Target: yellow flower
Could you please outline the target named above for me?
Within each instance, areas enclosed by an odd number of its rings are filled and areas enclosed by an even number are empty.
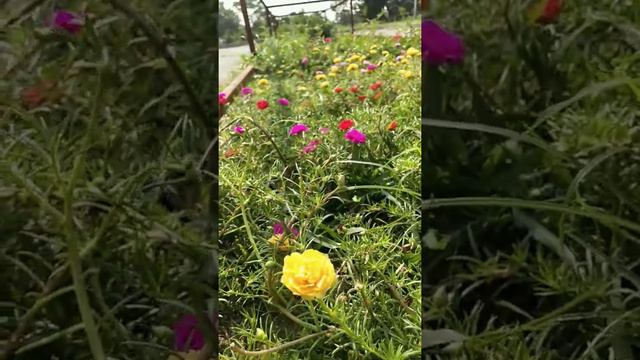
[[[376,54],[377,54],[378,51],[374,49],[370,49],[372,50],[369,50],[369,54],[373,54],[371,55]]]
[[[268,239],[268,242],[274,245],[277,245],[279,251],[286,251],[290,248],[290,243],[288,238],[281,234],[277,235],[275,235]]]
[[[358,66],[359,65],[351,63],[353,64],[349,64],[347,68],[347,71],[354,71],[358,70]]]
[[[319,48],[317,47],[313,47],[312,50],[314,52],[318,52],[319,50]]]
[[[416,56],[420,54],[420,51],[412,47],[410,47],[406,52],[407,56],[411,57]]]
[[[307,88],[303,86],[298,86],[297,89],[297,91],[307,91]]]
[[[405,70],[399,70],[398,73],[403,77],[406,79],[409,79],[413,77],[413,73],[411,71]]]
[[[328,87],[329,86],[329,82],[327,81],[325,81],[321,83],[320,86],[322,88]]]
[[[387,56],[390,54],[389,51],[384,50],[381,54],[386,57]]]
[[[402,59],[400,62],[403,64],[407,64],[410,62],[406,59]]]
[[[339,72],[340,68],[337,66],[333,65],[332,67],[331,65],[330,72],[335,73]]]
[[[326,293],[334,284],[336,280],[336,275],[334,267],[327,255],[316,250],[308,249],[301,253],[295,252],[285,257],[281,281],[294,295],[298,295],[307,300],[323,297]]]
[[[269,81],[266,79],[261,79],[259,80],[258,81],[258,85],[264,87],[264,86],[268,86],[269,85]]]
[[[333,63],[336,64],[341,62],[344,60],[340,57],[336,57],[333,59]]]
[[[317,74],[319,75],[315,75],[315,79],[319,81],[324,80],[328,79],[327,78],[325,74]]]
[[[337,76],[336,73],[332,72],[327,76],[332,77],[336,77]]]
[[[329,46],[325,46],[324,48],[324,52],[328,52],[330,49],[330,47]]]

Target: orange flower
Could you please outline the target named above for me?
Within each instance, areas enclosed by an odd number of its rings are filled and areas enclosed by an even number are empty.
[[[397,128],[398,124],[396,120],[393,120],[388,124],[387,129],[389,131],[393,131]]]
[[[231,148],[227,150],[224,153],[225,158],[229,158],[237,154],[237,150]]]
[[[334,90],[335,93],[340,93],[344,90],[340,87],[336,87]]]
[[[382,82],[382,81],[377,80],[379,81],[377,81],[371,85],[370,84],[370,89],[374,91],[381,87],[383,83]]]
[[[382,91],[378,91],[378,92],[374,94],[372,98],[374,99],[372,100],[378,100],[380,99],[382,95]]]

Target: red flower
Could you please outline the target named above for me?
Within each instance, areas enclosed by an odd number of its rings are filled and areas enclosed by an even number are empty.
[[[324,39],[324,43],[328,43],[332,42],[332,38],[328,37],[327,37],[325,38]]]
[[[358,99],[362,102],[364,102],[366,98],[366,96],[358,96]]]
[[[350,92],[355,94],[356,93],[358,92],[358,86],[356,85],[354,85],[350,87],[349,90]]]
[[[393,131],[397,128],[398,124],[396,120],[393,120],[388,124],[387,129],[389,131]]]
[[[37,84],[23,89],[21,93],[21,97],[24,104],[28,109],[34,108],[42,104],[48,100],[55,100],[55,94],[53,94],[55,86],[55,83],[50,81],[43,81]]]
[[[382,82],[382,81],[377,80],[379,81],[377,81],[371,85],[370,84],[370,89],[375,91],[376,90],[381,87],[383,83]]]
[[[226,94],[224,93],[219,93],[219,105],[222,106],[227,104],[228,103],[228,99],[226,98]]]
[[[344,90],[340,87],[336,87],[334,90],[335,93],[340,93]]]
[[[355,122],[353,120],[349,119],[344,119],[339,123],[338,128],[343,131],[349,130],[351,128],[355,125]]]
[[[269,105],[267,101],[263,99],[262,100],[258,100],[256,103],[256,105],[259,110],[263,110],[267,108],[268,108]]]
[[[382,95],[382,91],[379,91],[377,92],[372,96],[373,100],[378,100],[380,99]]]
[[[539,23],[548,24],[556,21],[559,16],[561,10],[562,0],[547,0],[542,14],[536,21]]]

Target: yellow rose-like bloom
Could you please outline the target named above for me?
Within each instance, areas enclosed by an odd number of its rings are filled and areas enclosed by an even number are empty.
[[[412,47],[411,46],[408,50],[407,48],[406,54],[411,57],[414,56],[416,56],[420,54],[420,51]]]
[[[342,58],[340,57],[336,57],[333,59],[333,63],[337,63],[335,64],[342,62]]]
[[[381,54],[386,57],[387,56],[390,54],[389,51],[384,50]]]
[[[378,51],[374,49],[372,49],[368,51],[370,52],[368,53],[373,54],[377,54]]]
[[[327,81],[325,81],[321,83],[320,86],[321,88],[325,88],[329,86],[329,82]]]
[[[410,62],[406,59],[402,59],[400,62],[403,64],[407,64]]]
[[[334,267],[327,255],[311,248],[301,253],[295,252],[285,257],[281,281],[294,295],[298,295],[307,300],[323,297],[326,293],[334,284],[336,280],[336,275]]]
[[[268,85],[269,83],[270,82],[266,79],[262,79],[258,80],[258,85],[263,87]]]
[[[275,235],[271,237],[268,241],[272,244],[277,246],[279,251],[286,251],[289,249],[290,245],[289,239],[282,234],[278,234],[280,235]]]
[[[339,72],[340,68],[337,66],[333,65],[332,67],[331,65],[330,72],[335,73]]]
[[[319,81],[324,80],[328,79],[327,78],[325,74],[319,74],[315,76],[315,79]]]
[[[353,64],[349,64],[347,68],[347,71],[354,71],[358,70],[358,66],[359,65],[351,63]]]
[[[337,77],[336,73],[332,72],[327,76],[332,77]]]
[[[413,73],[411,71],[405,70],[399,70],[399,74],[406,79],[409,79],[413,77]]]

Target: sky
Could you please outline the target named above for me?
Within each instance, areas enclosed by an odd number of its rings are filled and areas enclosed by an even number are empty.
[[[290,6],[286,6],[270,9],[271,13],[277,16],[289,14],[293,12],[299,12],[303,10],[307,12],[327,9],[335,3],[335,1],[327,1],[327,2]],[[306,1],[308,0],[263,0],[265,4],[269,6],[272,5],[292,3]],[[225,8],[236,10],[233,6],[233,3],[237,0],[221,0]],[[335,12],[328,10],[327,15],[328,19],[335,22]],[[236,11],[241,20],[242,24],[242,16],[239,11]],[[250,15],[252,9],[248,9]]]

